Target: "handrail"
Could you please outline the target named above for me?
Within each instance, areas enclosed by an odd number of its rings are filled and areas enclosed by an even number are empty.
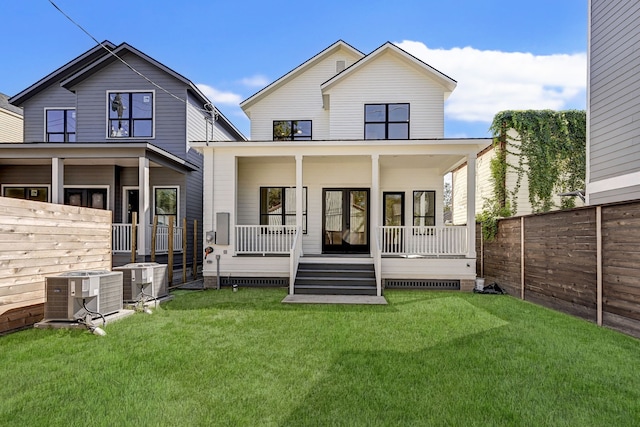
[[[112,224],[112,253],[131,253],[132,231],[132,225],[123,223]],[[156,253],[169,253],[168,241],[168,226],[158,226],[156,242]],[[182,227],[174,227],[174,251],[178,252],[182,252],[183,231]],[[148,225],[147,229],[145,245],[146,250],[150,252],[151,244],[152,225]]]
[[[299,262],[300,257],[302,253],[302,227],[297,227],[295,235],[290,252],[290,271],[289,292],[290,296],[294,294],[294,286],[297,274]]]
[[[236,240],[235,238],[236,245],[235,250],[237,254],[260,254],[264,255],[271,254],[290,254],[290,252],[297,229],[296,225],[235,225]]]
[[[382,282],[381,277],[382,269],[382,265],[381,261],[382,257],[382,249],[380,239],[381,234],[381,230],[377,231],[379,232],[375,232],[374,251],[373,255],[374,259],[374,270],[376,282],[376,292],[377,296],[382,296]]]

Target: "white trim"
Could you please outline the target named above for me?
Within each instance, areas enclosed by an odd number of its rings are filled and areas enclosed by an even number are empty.
[[[138,190],[138,194],[139,192],[139,186],[123,186],[122,189],[122,197],[121,210],[122,218],[121,223],[125,224],[127,219],[127,204],[128,200],[126,196],[127,196],[127,191],[134,190]]]
[[[108,185],[63,185],[63,190],[70,189],[106,189],[107,193],[106,198],[106,210],[111,210],[110,203],[110,186]]]
[[[585,182],[590,183],[591,177],[591,133],[590,129],[591,123],[591,70],[592,43],[591,41],[592,35],[592,0],[588,0],[587,39],[587,77],[586,100],[586,151],[585,174]],[[586,205],[590,205],[589,196],[589,184],[585,190]]]
[[[72,110],[76,111],[76,107],[45,107],[43,111],[43,141],[45,142],[49,142],[47,138],[48,131],[47,120],[47,112],[50,110]],[[76,141],[77,139],[77,114],[76,117],[76,132],[73,133],[76,135]],[[68,142],[69,141],[64,141],[64,143]]]
[[[12,184],[1,184],[0,187],[0,196],[4,196],[4,189],[7,188],[19,188],[40,187],[46,187],[47,189],[47,202],[49,202],[50,204],[51,198],[51,185],[49,184],[16,184],[10,183]]]
[[[608,178],[586,184],[588,185],[586,190],[587,194],[594,193],[598,193],[606,191],[616,190],[633,186],[637,186],[640,185],[640,171],[609,178]]]
[[[127,141],[134,140],[142,140],[155,139],[156,110],[156,93],[155,89],[141,90],[122,89],[122,90],[107,89],[105,92],[106,109],[105,110],[106,117],[105,118],[105,132],[107,140],[116,140],[120,141],[123,140]],[[110,108],[109,95],[111,93],[145,93],[147,92],[152,93],[152,108],[153,112],[152,117],[152,136],[148,137],[110,137],[109,120],[110,120],[109,115]]]

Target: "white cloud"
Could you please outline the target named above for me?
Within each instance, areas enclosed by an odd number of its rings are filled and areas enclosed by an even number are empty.
[[[254,76],[242,78],[239,82],[243,85],[252,88],[261,88],[267,86],[271,81],[266,77],[262,75],[254,75]]]
[[[421,42],[406,40],[395,44],[458,82],[457,86],[445,104],[445,115],[450,119],[471,122],[491,122],[497,112],[510,109],[547,109],[560,110],[568,108],[585,108],[586,78],[587,59],[585,53],[571,54],[535,55],[528,53],[492,51],[483,51],[470,47],[447,49],[431,49]]]
[[[214,105],[228,105],[237,107],[242,100],[241,95],[231,92],[218,90],[211,86],[204,84],[195,84],[203,93],[208,98],[212,101]]]

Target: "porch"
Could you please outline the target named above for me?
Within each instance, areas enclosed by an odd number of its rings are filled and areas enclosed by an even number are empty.
[[[112,224],[112,251],[114,254],[121,253],[131,253],[132,249],[132,240],[133,228],[132,224]],[[155,237],[155,254],[168,254],[170,245],[170,227],[163,225],[157,225]],[[137,245],[136,251],[137,255],[151,255],[153,244],[153,225],[147,225],[144,233],[140,232],[140,224],[136,227],[138,230],[136,238],[138,242],[141,237],[145,239],[145,245]],[[173,240],[172,244],[173,252],[183,252],[183,227],[172,227]]]

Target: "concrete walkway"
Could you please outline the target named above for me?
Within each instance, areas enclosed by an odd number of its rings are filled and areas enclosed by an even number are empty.
[[[297,294],[292,295],[287,295],[282,301],[282,303],[318,304],[349,304],[372,305],[386,305],[387,303],[386,299],[382,296],[356,295],[319,295]]]

